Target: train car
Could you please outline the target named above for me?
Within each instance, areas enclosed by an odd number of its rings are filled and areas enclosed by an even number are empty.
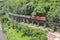
[[[36,20],[45,21],[46,21],[46,17],[44,17],[36,16]]]
[[[32,23],[37,23],[39,25],[43,23],[43,25],[45,21],[46,23],[46,17],[34,16],[32,16],[31,19],[32,19]]]
[[[29,23],[29,22],[31,18],[31,16],[24,15],[20,15],[21,20],[25,22]]]

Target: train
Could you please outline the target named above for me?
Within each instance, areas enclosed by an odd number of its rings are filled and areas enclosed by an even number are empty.
[[[19,17],[17,18],[21,19],[19,18],[24,19],[22,18],[26,19],[30,19],[40,21],[46,21],[46,17],[35,16],[31,16],[23,15],[18,15],[18,16],[15,14],[13,14],[9,13],[9,17],[13,17],[14,18]],[[15,17],[15,15],[16,15],[16,16]]]
[[[24,22],[31,23],[35,23],[39,25],[42,24],[46,25],[43,23],[45,23],[47,19],[46,18],[46,17],[37,16],[33,16],[23,15],[19,15],[11,13],[9,13],[9,17],[18,22]]]
[[[17,22],[21,22],[30,23],[34,24],[35,22],[38,26],[42,24],[43,24],[43,25],[45,29],[47,25],[50,24],[51,25],[51,29],[54,31],[56,31],[56,26],[60,26],[60,23],[51,22],[47,22],[47,18],[45,17],[37,16],[33,16],[23,15],[19,15],[11,13],[10,14],[9,12],[8,17],[16,21]]]

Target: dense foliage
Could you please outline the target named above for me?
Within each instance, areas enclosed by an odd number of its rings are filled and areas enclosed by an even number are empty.
[[[24,23],[18,23],[11,20],[10,20],[5,16],[4,17],[1,17],[0,21],[2,22],[3,25],[3,30],[7,34],[8,40],[20,40],[21,39],[21,40],[46,40],[46,34],[45,31],[42,28],[34,28],[27,25],[26,25]],[[24,24],[24,25],[23,24]],[[9,32],[8,32],[9,31]],[[26,39],[27,38],[27,39]]]
[[[8,13],[11,12],[11,13],[16,13],[16,14],[30,15],[30,16],[45,16],[47,18],[47,21],[51,21],[51,22],[57,22],[57,23],[60,23],[60,0],[4,0],[3,2],[0,2],[0,15],[5,15],[5,12],[6,14]],[[42,29],[34,29],[27,26],[21,24],[19,23],[13,22],[13,21],[9,21],[8,18],[6,16],[2,16],[2,18],[0,18],[0,20],[3,23],[3,30],[5,32],[8,33],[9,29],[15,30],[18,31],[16,32],[17,35],[17,32],[22,32],[23,34],[21,36],[28,36],[31,37],[30,40],[45,40],[46,39],[46,35],[45,32]],[[9,35],[9,39],[11,35]],[[13,31],[13,33],[16,31]],[[12,40],[15,40],[15,39],[12,39]],[[13,36],[11,38],[13,38]],[[10,32],[11,33],[11,32]],[[16,36],[16,35],[15,35]],[[10,39],[11,40],[11,39]],[[17,40],[17,39],[16,40]]]
[[[4,7],[6,11],[5,12],[12,12],[12,13],[16,13],[16,14],[31,15],[31,16],[35,15],[35,16],[44,16],[47,17],[47,20],[52,22],[57,22],[60,23],[59,21],[60,21],[60,18],[59,17],[60,17],[59,13],[60,13],[60,10],[59,9],[60,9],[60,0],[5,0],[3,4],[4,4]],[[57,20],[55,21],[55,19]],[[59,11],[58,10],[59,10]],[[58,12],[57,12],[58,11]],[[58,15],[59,15],[59,16]],[[58,17],[57,16],[58,16]],[[56,18],[57,18],[57,19]]]

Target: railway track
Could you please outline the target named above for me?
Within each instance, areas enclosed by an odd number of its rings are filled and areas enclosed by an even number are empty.
[[[14,13],[9,13],[8,16],[12,19],[18,22],[25,22],[30,23],[28,22],[34,23],[34,22],[38,24],[39,26],[41,22],[42,24],[43,22],[44,27],[48,26],[47,25],[47,24],[51,24],[52,25],[52,29],[55,30],[56,28],[56,26],[60,26],[60,24],[59,23],[51,22],[47,22],[46,19],[47,21],[46,17],[33,16],[22,15],[12,14]]]

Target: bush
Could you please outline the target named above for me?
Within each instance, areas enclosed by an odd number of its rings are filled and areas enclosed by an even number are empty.
[[[18,24],[17,27],[17,31],[21,31],[22,27],[22,25]]]
[[[43,35],[40,36],[40,40],[47,40],[47,39],[46,35],[41,34]]]
[[[3,22],[3,26],[4,32],[8,32],[6,31],[10,29],[13,28],[11,29],[16,29],[17,32],[23,32],[23,35],[21,36],[30,36],[32,38],[29,40],[41,40],[39,39],[44,40],[46,39],[46,35],[45,31],[41,28],[33,28],[26,25],[25,25],[18,23],[10,21],[5,21],[7,22]]]
[[[31,37],[30,40],[41,40],[37,37]]]
[[[32,32],[29,27],[25,26],[23,26],[21,31],[25,34],[23,35],[31,36],[32,34]]]
[[[33,35],[31,36],[35,37],[39,37],[37,36],[40,35],[40,30],[38,29],[34,29],[32,33]]]

